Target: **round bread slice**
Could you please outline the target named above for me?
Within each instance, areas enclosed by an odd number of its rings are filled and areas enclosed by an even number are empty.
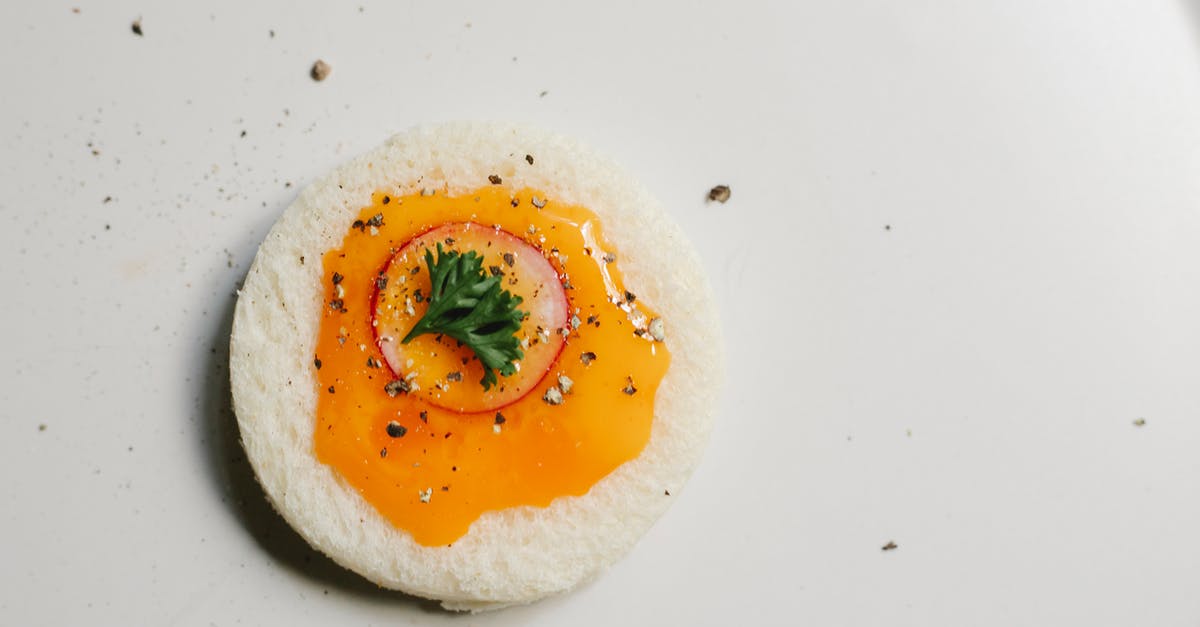
[[[260,248],[239,295],[231,339],[231,375],[234,406],[247,455],[272,505],[314,548],[380,586],[440,601],[446,609],[474,611],[527,603],[570,589],[591,578],[628,552],[677,496],[700,457],[708,438],[722,372],[722,344],[713,296],[696,251],[652,196],[617,165],[567,138],[535,129],[490,123],[457,123],[419,128],[396,135],[380,147],[341,166],[305,189],[274,225]],[[534,188],[557,200],[586,207],[600,218],[608,241],[618,248],[626,286],[658,310],[664,320],[672,362],[657,392],[650,440],[641,454],[599,481],[583,496],[558,498],[546,507],[518,507],[484,513],[463,537],[448,547],[423,547],[383,517],[331,468],[316,459],[313,436],[318,390],[312,363],[322,308],[322,255],[341,243],[357,213],[371,202],[371,193],[384,188],[416,193],[427,187],[459,195],[485,184],[489,175],[499,175],[509,188]]]

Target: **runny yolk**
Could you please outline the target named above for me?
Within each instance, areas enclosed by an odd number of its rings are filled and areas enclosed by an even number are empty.
[[[671,359],[664,343],[654,341],[646,327],[657,315],[622,286],[617,251],[605,242],[597,216],[582,207],[560,204],[538,192],[491,186],[457,197],[376,193],[340,246],[323,257],[325,300],[314,362],[319,392],[314,440],[317,459],[331,467],[385,517],[424,546],[448,545],[464,535],[481,513],[517,506],[546,506],[558,497],[583,495],[599,480],[640,453],[650,437],[656,389]],[[372,331],[372,301],[379,276],[395,252],[412,239],[442,224],[466,222],[503,229],[542,251],[560,273],[577,327],[569,323],[566,344],[544,377],[516,402],[480,413],[453,412],[455,391],[480,383],[470,378],[438,390],[439,403],[429,403],[428,389],[390,395],[384,387],[405,374],[390,371]],[[547,389],[560,385],[560,374],[572,382],[560,405],[545,401]],[[468,347],[449,346],[468,361],[475,356]],[[429,282],[424,265],[410,280]],[[413,303],[418,317],[427,303]],[[519,338],[536,332],[522,327]]]

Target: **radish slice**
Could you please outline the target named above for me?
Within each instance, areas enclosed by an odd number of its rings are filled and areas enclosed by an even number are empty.
[[[509,232],[472,223],[452,223],[435,228],[409,241],[393,255],[378,277],[372,321],[377,344],[395,376],[407,382],[410,393],[420,395],[436,406],[464,413],[491,411],[512,403],[532,391],[551,368],[565,342],[562,330],[568,328],[568,302],[559,274],[542,252]],[[484,270],[500,276],[502,287],[524,300],[518,308],[529,314],[516,335],[521,341],[524,357],[516,363],[518,370],[513,376],[499,376],[499,384],[485,391],[480,382],[485,371],[472,350],[449,337],[428,334],[416,337],[406,344],[401,341],[427,310],[431,279],[423,258],[426,250],[435,250],[439,242],[444,250],[473,251],[482,256]]]

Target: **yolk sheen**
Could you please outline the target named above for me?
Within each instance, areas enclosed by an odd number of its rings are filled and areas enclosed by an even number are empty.
[[[641,453],[650,436],[656,389],[670,362],[666,346],[635,332],[656,315],[640,298],[628,305],[617,262],[604,260],[618,252],[604,241],[599,222],[589,210],[548,200],[539,210],[531,200],[547,198],[540,192],[491,186],[457,197],[411,195],[400,197],[376,193],[338,248],[323,257],[325,299],[315,358],[319,397],[314,437],[317,459],[330,466],[384,516],[424,546],[449,545],[465,534],[481,513],[517,506],[546,506],[557,497],[585,494],[597,481]],[[372,299],[378,274],[396,250],[421,233],[449,222],[469,222],[502,228],[543,251],[568,287],[569,310],[581,320],[546,376],[524,397],[498,410],[504,421],[497,427],[496,411],[459,413],[428,403],[420,390],[390,398],[383,388],[394,378],[372,334]],[[562,405],[549,405],[542,397],[562,374],[574,382]],[[387,426],[393,420],[406,429],[402,437],[390,437]],[[463,360],[474,357],[469,348],[459,347]],[[424,264],[415,280],[428,281]],[[586,353],[596,354],[589,365],[580,357]],[[479,382],[467,380],[441,394],[452,394],[455,387]],[[340,274],[340,295],[332,278]],[[517,337],[536,331],[523,328]],[[416,305],[418,316],[427,303]]]

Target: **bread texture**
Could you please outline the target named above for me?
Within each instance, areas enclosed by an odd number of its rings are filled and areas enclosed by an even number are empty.
[[[707,444],[722,374],[722,344],[713,296],[698,256],[679,228],[645,189],[613,162],[562,136],[531,128],[491,123],[456,123],[412,129],[395,136],[378,148],[348,162],[306,188],[278,220],[261,245],[240,292],[231,337],[231,377],[234,406],[246,453],[271,504],[314,548],[380,586],[440,601],[446,609],[478,611],[531,602],[572,588],[593,577],[627,553],[678,495]],[[384,518],[330,467],[316,460],[313,436],[318,389],[312,362],[322,309],[322,255],[340,244],[358,213],[379,189],[402,195],[429,189],[455,196],[488,184],[488,175],[499,175],[507,187],[539,189],[552,199],[589,208],[601,219],[606,239],[618,248],[626,286],[661,312],[673,361],[657,392],[651,436],[643,452],[598,482],[583,496],[558,498],[547,507],[520,507],[488,512],[475,521],[466,535],[448,547],[424,547]]]

